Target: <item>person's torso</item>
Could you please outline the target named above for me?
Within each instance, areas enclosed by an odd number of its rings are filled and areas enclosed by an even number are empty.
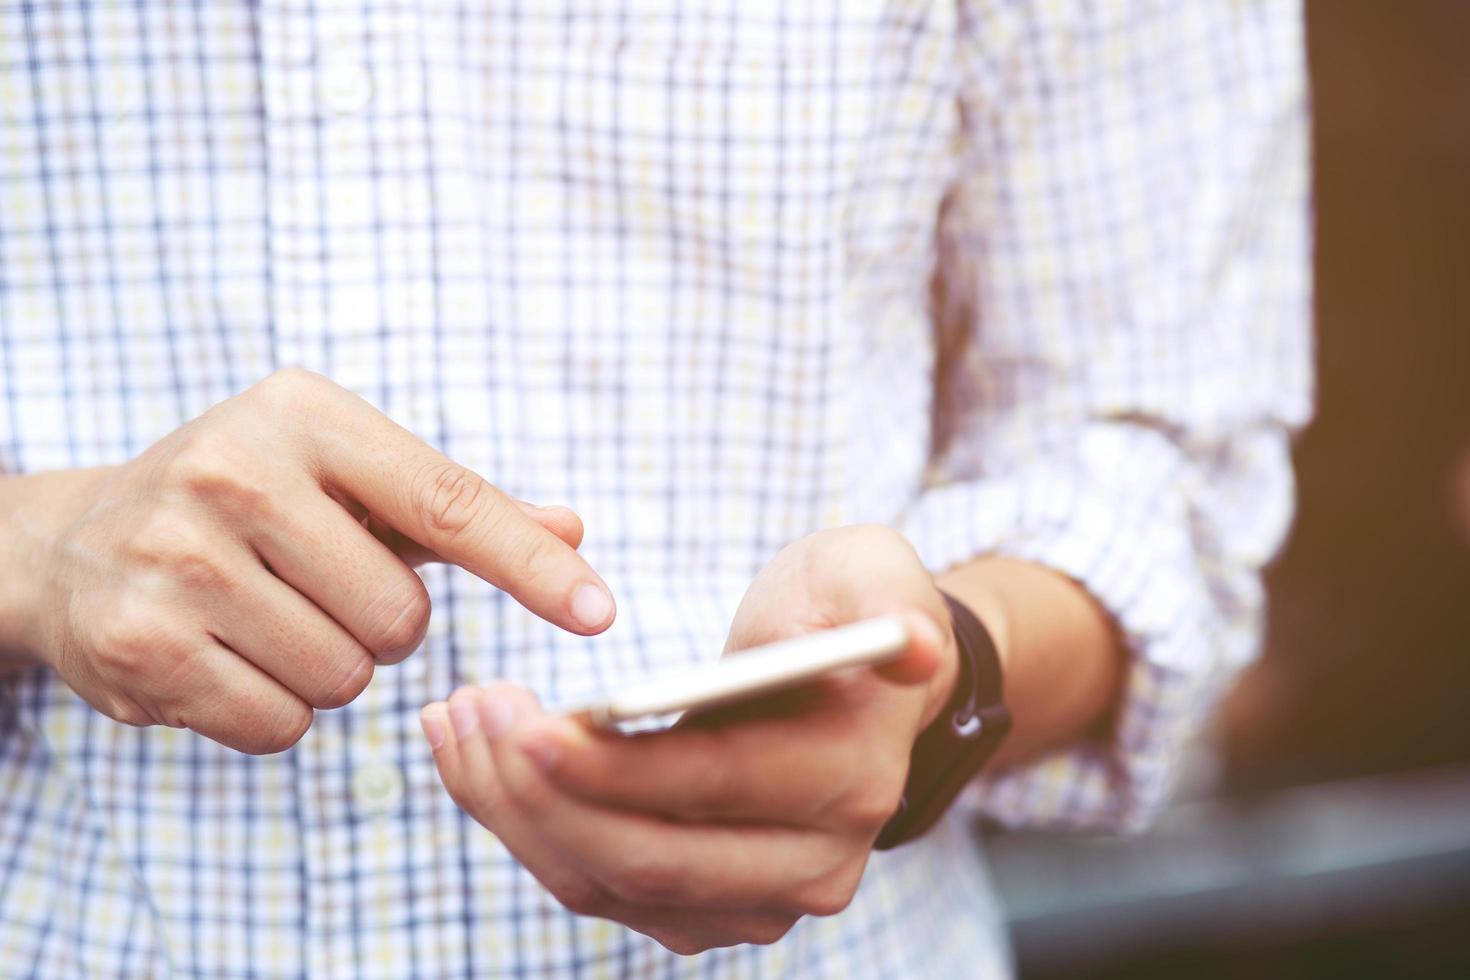
[[[265,3],[10,5],[0,11],[0,469],[22,472],[120,461],[282,365],[305,365],[360,393],[423,438],[521,498],[575,507],[588,526],[584,552],[619,597],[620,620],[605,638],[562,636],[480,581],[440,567],[425,572],[436,609],[425,647],[346,708],[322,714],[297,748],[267,759],[239,756],[185,732],[126,729],[91,711],[52,676],[36,671],[15,688],[0,745],[0,777],[11,781],[0,842],[25,856],[0,873],[0,912],[20,923],[0,954],[50,970],[165,962],[183,974],[665,975],[679,962],[621,927],[566,915],[440,789],[417,732],[416,709],[460,684],[505,677],[560,703],[672,663],[716,656],[744,584],[782,544],[825,525],[895,520],[920,486],[929,445],[933,345],[927,307],[935,217],[954,164],[953,10],[931,3],[710,4],[658,0],[633,4]],[[886,859],[845,916],[804,926],[774,949],[719,952],[684,964],[707,975],[897,975],[955,945],[953,921],[912,912],[958,898],[984,908],[982,880],[931,882],[944,863],[931,846]]]

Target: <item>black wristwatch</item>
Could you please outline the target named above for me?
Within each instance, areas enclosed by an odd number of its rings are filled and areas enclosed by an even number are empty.
[[[885,850],[914,839],[929,829],[948,808],[955,798],[994,753],[1012,725],[1010,715],[1003,701],[1001,669],[997,649],[988,631],[971,610],[947,593],[941,593],[949,605],[959,657],[959,669],[953,694],[937,718],[921,733],[912,750],[909,773],[899,807],[876,839],[875,848]]]

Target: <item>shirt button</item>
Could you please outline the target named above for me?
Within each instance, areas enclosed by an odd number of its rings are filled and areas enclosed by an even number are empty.
[[[352,797],[359,815],[372,816],[388,812],[398,805],[404,795],[404,778],[399,768],[386,762],[363,766],[355,771],[352,778]]]
[[[319,97],[326,108],[339,115],[348,115],[362,111],[372,102],[374,92],[372,75],[345,53],[336,53],[324,59],[320,69],[319,84]]]

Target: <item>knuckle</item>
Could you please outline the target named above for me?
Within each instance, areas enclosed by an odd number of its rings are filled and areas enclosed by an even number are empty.
[[[140,523],[133,532],[127,544],[128,553],[142,565],[157,569],[169,569],[178,564],[191,562],[207,549],[205,537],[192,522],[166,510],[159,510]]]
[[[143,728],[158,725],[159,721],[140,708],[134,707],[129,707],[111,715],[115,720],[131,727]]]
[[[811,882],[792,897],[793,909],[801,914],[820,917],[835,915],[843,911],[851,904],[862,878],[866,865],[866,854],[845,862],[828,874]]]
[[[465,533],[478,520],[484,520],[491,515],[485,513],[483,498],[487,496],[488,483],[476,474],[448,460],[437,460],[422,467],[415,476],[411,484],[415,507],[424,515],[432,531],[451,540]]]
[[[168,473],[171,484],[185,495],[214,511],[262,519],[272,518],[276,515],[274,499],[266,483],[260,478],[261,466],[248,458],[248,452],[242,447],[231,444],[221,436],[200,437],[201,445],[182,448],[169,466]]]
[[[357,652],[341,659],[341,665],[323,684],[323,690],[310,702],[315,708],[328,709],[339,707],[349,703],[362,693],[374,675],[374,660],[361,652]]]
[[[136,530],[127,546],[129,556],[140,566],[165,577],[172,586],[180,588],[188,595],[213,594],[228,589],[232,581],[226,565],[217,555],[217,547],[208,534],[191,521],[161,510],[148,519]]]
[[[180,550],[168,558],[168,570],[174,582],[190,595],[220,595],[229,591],[232,579],[225,566],[204,550]]]
[[[251,393],[264,403],[283,408],[295,408],[319,400],[332,384],[326,377],[300,367],[288,367],[277,370],[253,386]]]
[[[155,678],[161,653],[173,649],[167,621],[142,601],[128,596],[115,603],[111,612],[102,620],[94,656],[99,666],[111,675],[131,682]]]
[[[650,936],[671,952],[683,956],[690,956],[705,952],[716,945],[689,934],[659,930],[650,932]]]
[[[125,679],[145,676],[152,657],[152,649],[140,635],[126,632],[114,625],[106,628],[94,654],[96,665],[108,675]]]
[[[393,662],[406,656],[418,646],[427,630],[431,609],[429,596],[418,576],[405,570],[404,575],[383,591],[382,597],[374,605],[368,615],[371,625],[363,639],[370,652],[380,661]]]
[[[798,921],[797,917],[783,917],[754,925],[743,931],[741,942],[757,945],[771,945],[782,939]]]
[[[859,524],[848,528],[834,529],[843,535],[843,543],[860,553],[885,552],[896,547],[901,547],[912,553],[912,547],[904,536],[892,527],[880,524]]]
[[[133,727],[149,727],[160,723],[159,719],[155,717],[135,701],[123,698],[116,698],[103,710],[109,717],[120,723]]]
[[[685,898],[684,877],[678,869],[655,854],[631,854],[624,857],[621,863],[614,871],[606,885],[615,897],[629,904],[646,905],[677,904]]]
[[[247,476],[259,468],[249,460],[245,448],[227,432],[213,426],[197,425],[183,434],[168,464],[167,472],[172,484],[191,496],[218,505],[227,505],[239,508],[259,508],[267,502],[268,496],[263,488]]]
[[[545,883],[548,890],[557,901],[567,909],[577,915],[600,916],[609,909],[609,903],[605,892],[590,880],[579,875],[568,874],[553,879]]]
[[[300,737],[289,738],[276,733],[248,732],[243,734],[230,746],[245,754],[259,756],[276,754],[291,748]]]
[[[250,724],[242,729],[235,747],[248,754],[257,755],[273,754],[287,750],[300,741],[310,727],[313,717],[312,709],[300,700],[282,698],[280,704],[272,710],[264,713],[271,719],[270,723],[262,725]],[[252,714],[242,714],[244,718],[256,717]]]
[[[190,727],[182,705],[175,702],[162,704],[159,709],[159,723],[167,727],[179,729],[186,729]]]
[[[851,902],[855,892],[856,884],[839,877],[826,879],[809,886],[796,896],[794,904],[803,914],[820,917],[835,915],[846,909]]]

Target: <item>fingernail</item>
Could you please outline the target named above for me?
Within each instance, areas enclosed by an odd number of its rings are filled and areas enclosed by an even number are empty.
[[[425,735],[430,744],[432,749],[437,751],[443,744],[446,732],[444,720],[444,707],[439,704],[432,704],[425,707],[421,712],[420,720]]]
[[[492,692],[481,694],[481,722],[488,737],[492,739],[498,738],[513,727],[518,713],[514,699]]]
[[[479,718],[473,698],[462,697],[451,700],[448,709],[451,723],[457,739],[463,739],[476,731],[479,726]]]
[[[585,628],[590,630],[599,628],[610,619],[613,613],[613,600],[603,587],[590,582],[584,582],[574,590],[571,602],[571,612],[574,619]]]
[[[538,732],[527,735],[520,743],[520,748],[538,768],[549,773],[561,757],[561,748],[553,736],[546,732]]]

